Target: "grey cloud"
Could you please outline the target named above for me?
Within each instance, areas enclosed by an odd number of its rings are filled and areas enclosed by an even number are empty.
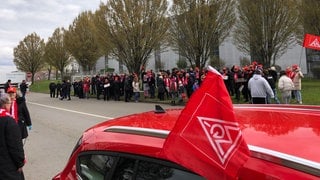
[[[67,28],[78,15],[80,13],[85,10],[94,10],[98,8],[101,1],[99,0],[50,0],[46,1],[36,0],[2,0],[0,4],[0,22],[1,20],[0,29],[0,65],[13,65],[13,48],[16,47],[21,40],[28,35],[34,32],[38,34],[42,38],[46,40],[50,37],[56,28],[61,27]]]

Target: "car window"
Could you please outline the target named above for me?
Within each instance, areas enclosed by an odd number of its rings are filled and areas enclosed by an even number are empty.
[[[169,162],[153,158],[126,154],[122,153],[111,153],[103,154],[105,153],[98,154],[95,151],[93,155],[88,153],[83,154],[78,157],[77,166],[77,174],[79,178],[83,180],[102,180],[106,179],[119,180],[182,180],[203,180],[204,178],[187,170],[180,166],[176,164]]]
[[[107,176],[111,169],[115,161],[115,158],[111,156],[105,155],[95,154],[91,154],[93,155],[84,155],[79,157],[79,170],[78,175],[84,180],[103,180],[105,176]]]
[[[115,173],[112,179],[117,180],[182,180],[180,179],[187,180],[203,180],[204,178],[190,172],[178,169],[178,168],[171,167],[162,163],[163,161],[156,162],[152,162],[143,160],[139,160],[130,158],[126,158],[122,157],[117,165]]]
[[[159,164],[151,162],[143,161],[139,161],[137,173],[136,178],[138,180],[182,180],[180,179],[187,180],[202,180],[205,179],[195,174],[185,171],[174,168]]]

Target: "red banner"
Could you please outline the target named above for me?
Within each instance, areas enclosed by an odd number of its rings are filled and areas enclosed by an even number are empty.
[[[311,49],[320,50],[320,36],[313,35],[309,34],[305,34],[303,45],[303,47]]]
[[[193,93],[186,106],[181,113],[175,126],[169,135],[164,145],[164,153],[169,159],[186,167],[201,175],[207,179],[235,179],[239,170],[247,160],[249,155],[249,150],[243,138],[238,124],[235,118],[232,102],[224,83],[222,75],[214,69],[209,66],[209,71],[204,81],[200,86],[200,88]]]

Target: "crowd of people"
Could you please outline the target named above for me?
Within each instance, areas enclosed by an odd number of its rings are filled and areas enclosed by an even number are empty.
[[[23,145],[23,141],[28,137],[28,130],[32,130],[32,124],[30,115],[26,103],[25,95],[27,87],[27,85],[24,80],[20,85],[20,92],[17,91],[17,88],[11,85],[11,80],[8,80],[4,88],[4,93],[1,93],[0,100],[0,165],[0,179],[12,179],[23,180],[24,178],[23,170],[22,169],[26,161]]]
[[[70,94],[73,90],[73,95],[81,99],[87,99],[94,96],[98,100],[102,99],[106,101],[112,100],[119,101],[122,96],[125,102],[131,102],[129,101],[139,102],[141,93],[146,98],[154,99],[157,98],[161,101],[170,99],[172,104],[181,103],[186,98],[191,96],[192,92],[199,87],[199,83],[204,76],[205,72],[200,73],[199,69],[193,70],[193,68],[189,68],[188,71],[180,70],[175,68],[171,71],[161,71],[155,74],[152,70],[144,71],[139,75],[134,73],[130,74],[116,74],[110,73],[106,75],[96,75],[91,77],[87,76],[82,79],[74,80],[71,84],[69,80],[61,82],[59,80],[56,84],[53,80],[49,85],[50,93],[50,98],[60,98],[61,100],[66,99],[71,100]]]
[[[257,104],[269,104],[273,103],[280,104],[290,104],[292,99],[296,99],[296,103],[302,104],[301,85],[301,79],[304,77],[299,66],[296,64],[288,67],[284,70],[280,70],[279,74],[274,66],[268,68],[264,68],[261,64],[254,62],[252,64],[242,67],[234,66],[230,69],[226,67],[222,69],[222,75],[223,75],[225,84],[231,96],[235,95],[235,99],[239,102],[242,94],[245,101],[250,103]],[[281,94],[281,100],[279,100],[277,94],[278,90]]]
[[[170,100],[172,105],[178,104],[189,98],[194,91],[198,89],[206,75],[206,69],[193,68],[191,66],[188,70],[175,68],[170,71],[161,71],[156,73],[152,70],[144,71],[139,75],[134,73],[130,74],[115,74],[111,73],[104,75],[95,75],[91,77],[87,76],[82,79],[74,80],[71,84],[70,80],[65,80],[61,83],[51,82],[49,86],[51,98],[57,98],[71,100],[70,94],[73,90],[73,96],[83,99],[87,99],[90,97],[94,97],[99,100],[102,99],[106,101],[112,100],[119,101],[122,96],[125,102],[131,102],[129,101],[139,102],[141,94],[146,99],[148,98],[153,99],[157,98],[161,101]],[[230,68],[226,67],[219,70],[223,77],[225,85],[230,95],[239,103],[241,99],[248,103],[261,103],[268,104],[272,103],[281,104],[287,104],[291,103],[292,97],[296,99],[298,104],[302,104],[301,87],[301,79],[303,75],[298,65],[295,64],[278,73],[274,66],[266,68],[256,62],[252,62],[251,64],[243,67],[235,65]],[[281,99],[278,98],[277,92],[281,92]]]

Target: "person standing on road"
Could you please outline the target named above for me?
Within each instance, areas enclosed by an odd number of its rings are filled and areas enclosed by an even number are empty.
[[[26,99],[22,97],[17,95],[16,88],[12,87],[8,89],[8,94],[12,103],[11,106],[10,111],[9,111],[11,115],[16,121],[20,128],[21,132],[21,138],[24,139],[28,137],[28,133],[27,126],[30,131],[32,129],[32,125],[30,116],[25,100]]]
[[[60,81],[58,81],[56,87],[56,97],[57,99],[60,95],[61,96],[62,83],[61,85]]]
[[[268,94],[270,98],[274,98],[274,94],[272,90],[272,89],[267,81],[263,76],[262,78],[262,70],[258,69],[256,69],[252,78],[251,77],[248,83],[248,88],[250,91],[252,99],[252,104],[267,104],[267,96]]]
[[[51,98],[55,98],[55,94],[57,94],[55,92],[57,87],[55,83],[55,82],[52,81],[49,85],[50,95]]]
[[[20,87],[20,91],[21,93],[23,98],[25,98],[26,93],[28,88],[28,85],[25,80],[23,80],[19,87]]]
[[[66,84],[66,96],[67,100],[71,100],[71,89],[72,85],[69,79],[68,81],[67,79]]]
[[[62,84],[61,85],[61,92],[60,90],[61,94],[60,97],[61,95],[60,100],[62,100],[68,98],[66,97],[67,93],[67,84],[66,80],[63,80]]]
[[[15,121],[10,115],[9,113],[11,105],[11,100],[8,94],[3,94],[0,98],[0,156],[0,179],[24,180],[24,175],[22,169],[25,163],[25,157],[22,140],[21,139],[21,135],[18,124]]]

